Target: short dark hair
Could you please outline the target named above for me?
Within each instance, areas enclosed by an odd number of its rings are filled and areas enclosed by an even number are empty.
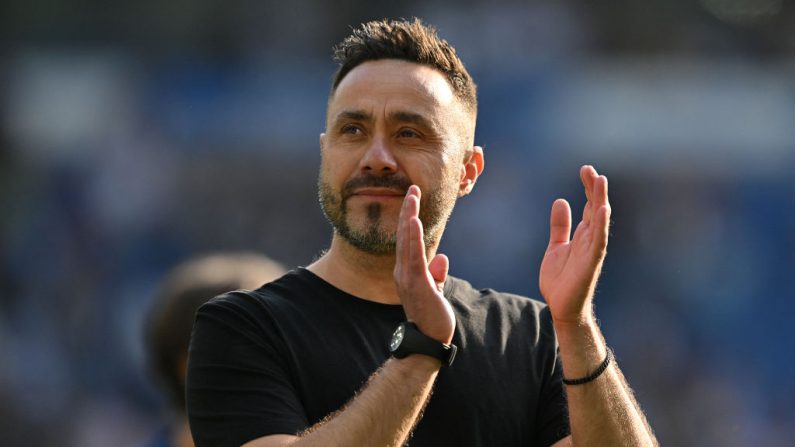
[[[433,67],[445,75],[455,94],[470,112],[476,113],[477,109],[476,85],[452,46],[445,40],[439,38],[434,27],[425,24],[415,17],[413,21],[401,20],[388,20],[370,21],[353,30],[352,34],[334,47],[334,58],[340,65],[333,78],[332,87],[332,95],[346,74],[364,62],[385,59],[399,59]]]
[[[218,295],[234,290],[246,288],[256,288],[282,275],[286,271],[281,265],[263,255],[252,253],[222,253],[192,259],[173,269],[165,279],[150,309],[145,325],[145,335],[146,355],[149,368],[156,377],[174,408],[180,412],[184,411],[185,405],[184,389],[185,379],[180,370],[180,363],[187,355],[195,313],[201,305]]]

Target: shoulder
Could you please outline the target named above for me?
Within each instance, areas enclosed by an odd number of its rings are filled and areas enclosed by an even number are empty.
[[[217,345],[219,340],[223,340],[225,345],[237,343],[251,343],[258,348],[269,346],[275,346],[277,350],[284,348],[284,333],[291,327],[305,327],[304,320],[299,321],[305,313],[300,300],[306,301],[305,285],[306,279],[300,268],[289,272],[283,276],[254,290],[238,290],[230,291],[215,297],[200,307],[196,313],[193,329],[193,339],[202,341],[204,346]],[[227,345],[218,349],[229,349]],[[197,347],[201,344],[193,342]]]
[[[311,288],[312,277],[303,269],[298,268],[290,271],[271,282],[265,284],[254,290],[247,290],[243,289],[230,291],[215,297],[202,307],[247,310],[254,310],[266,308],[292,302],[306,295],[305,291]]]
[[[293,313],[310,294],[305,291],[311,287],[308,283],[311,279],[306,276],[306,272],[301,269],[294,269],[281,277],[254,290],[247,290],[243,289],[226,292],[213,298],[199,308],[196,317],[197,321],[210,320],[228,325],[241,325],[245,327],[259,327],[271,321],[282,319],[283,315]]]

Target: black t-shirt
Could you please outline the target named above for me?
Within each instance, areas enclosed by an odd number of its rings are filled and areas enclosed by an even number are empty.
[[[235,447],[268,434],[297,434],[343,407],[389,357],[388,344],[395,327],[406,318],[401,305],[383,305],[346,294],[302,267],[253,292],[236,291],[218,297],[198,309],[190,347],[187,386],[187,406],[192,431],[197,447]],[[557,345],[548,308],[540,302],[514,295],[475,289],[466,281],[449,277],[443,292],[452,304],[457,320],[453,341],[459,349],[452,367],[440,369],[429,403],[409,442],[409,446],[548,446],[569,434],[568,418]]]

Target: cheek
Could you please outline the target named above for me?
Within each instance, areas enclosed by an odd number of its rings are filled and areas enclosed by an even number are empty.
[[[321,157],[320,173],[322,178],[327,182],[333,184],[338,183],[342,174],[341,171],[342,166],[339,160],[329,157]]]
[[[325,151],[321,151],[321,172],[328,180],[335,181],[344,180],[352,176],[358,164],[358,160],[353,153],[344,154],[339,151],[333,152]]]
[[[461,160],[457,151],[450,151],[443,156],[443,167],[439,176],[445,184],[452,184],[456,189],[460,181],[463,167],[462,166]]]

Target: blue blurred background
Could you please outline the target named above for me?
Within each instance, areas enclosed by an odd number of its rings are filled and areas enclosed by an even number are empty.
[[[219,250],[256,249],[290,266],[308,264],[328,243],[331,232],[316,203],[315,181],[326,97],[333,69],[330,48],[360,22],[385,17],[423,17],[454,45],[479,84],[481,109],[476,142],[486,148],[486,171],[472,195],[460,201],[442,244],[453,273],[479,285],[538,297],[537,272],[546,243],[549,206],[556,197],[567,197],[578,210],[584,202],[577,174],[580,164],[590,163],[609,177],[614,225],[596,309],[604,330],[664,446],[786,446],[795,440],[795,304],[795,4],[787,0],[608,0],[408,2],[366,1],[84,1],[16,0],[0,5],[0,434],[2,446],[139,446],[158,429],[164,406],[143,367],[141,325],[159,281],[171,266],[196,254]]]

